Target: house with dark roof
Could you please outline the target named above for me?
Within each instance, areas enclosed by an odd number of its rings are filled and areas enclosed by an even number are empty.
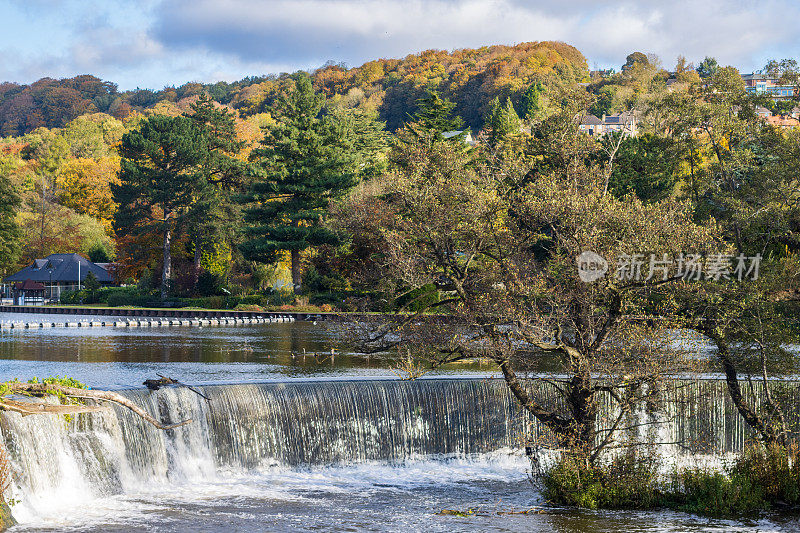
[[[6,286],[5,294],[14,293],[15,304],[24,305],[17,300],[21,295],[24,303],[26,294],[33,292],[40,284],[43,288],[43,298],[54,299],[59,299],[62,292],[70,290],[79,290],[83,285],[89,273],[93,274],[101,285],[110,285],[114,283],[113,277],[109,271],[108,266],[94,263],[75,253],[70,254],[53,254],[43,259],[36,259],[29,265],[18,272],[7,277],[3,281]]]

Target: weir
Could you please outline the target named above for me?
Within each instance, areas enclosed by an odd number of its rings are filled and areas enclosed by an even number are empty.
[[[49,498],[75,497],[86,498],[125,492],[144,483],[213,478],[224,471],[242,472],[279,465],[294,467],[375,461],[400,462],[411,457],[478,454],[508,447],[519,448],[542,432],[538,426],[522,414],[501,379],[454,379],[331,381],[301,381],[197,387],[212,400],[207,401],[186,388],[120,391],[166,423],[192,418],[195,422],[170,431],[159,431],[121,407],[110,407],[107,412],[77,415],[71,422],[54,415],[20,417],[17,413],[3,413],[0,419],[3,437],[16,472],[15,493],[23,508],[32,508]],[[750,435],[727,395],[724,383],[715,380],[681,381],[664,394],[666,409],[657,413],[646,406],[631,416],[632,430],[652,432],[649,436],[660,442],[681,443],[665,447],[663,453],[726,452],[741,450]],[[797,382],[781,382],[774,394],[795,406],[799,398]],[[601,419],[613,418],[607,405],[601,408]],[[757,401],[760,391],[756,385],[751,391]]]

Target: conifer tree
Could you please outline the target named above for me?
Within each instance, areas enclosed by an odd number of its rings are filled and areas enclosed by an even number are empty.
[[[379,121],[377,113],[358,109],[338,109],[332,110],[333,125],[337,130],[337,135],[346,140],[345,144],[352,146],[353,168],[358,176],[358,180],[363,180],[378,176],[387,169],[387,153],[389,149],[389,135],[387,131],[385,122]]]
[[[20,254],[20,248],[21,232],[16,220],[16,210],[21,205],[21,200],[10,180],[4,175],[2,166],[0,166],[0,271],[6,272],[9,268],[13,266]]]
[[[493,146],[504,141],[509,135],[519,134],[521,122],[514,108],[510,98],[506,98],[505,103],[501,105],[498,97],[493,101],[490,113],[487,122],[489,134],[489,143]]]
[[[464,129],[464,123],[460,116],[454,115],[455,103],[443,97],[435,90],[428,90],[425,96],[417,100],[418,109],[406,125],[416,139],[429,138],[434,142],[444,140],[443,133]],[[463,142],[463,133],[450,138]]]
[[[245,228],[245,242],[239,247],[246,259],[264,262],[274,262],[278,251],[290,250],[292,278],[295,291],[300,291],[301,279],[300,252],[314,246],[337,243],[338,239],[335,233],[323,224],[324,213],[330,201],[342,195],[356,183],[357,176],[353,169],[352,136],[342,134],[332,115],[323,113],[326,102],[324,95],[315,92],[308,74],[300,72],[294,75],[295,89],[279,98],[271,111],[277,122],[266,128],[262,147],[252,152],[254,181],[247,194],[243,195]]]
[[[527,121],[533,120],[537,115],[537,113],[543,108],[542,97],[544,90],[544,85],[540,82],[533,82],[523,95],[522,102],[522,117]]]
[[[208,151],[207,137],[194,124],[190,118],[155,115],[143,121],[138,129],[127,133],[123,136],[120,151],[121,158],[120,183],[112,186],[112,192],[120,207],[115,216],[115,231],[121,236],[155,232],[161,234],[163,255],[161,284],[161,296],[165,299],[169,291],[172,275],[171,247],[173,234],[178,224],[185,219],[201,188],[201,166]]]
[[[216,242],[232,243],[236,232],[235,227],[238,217],[238,206],[232,199],[232,195],[240,188],[245,170],[245,163],[237,157],[245,144],[237,138],[235,121],[228,108],[220,107],[207,95],[203,94],[186,115],[204,137],[207,148],[198,176],[196,196],[187,219],[194,249],[193,284],[196,288],[200,273],[202,250]]]

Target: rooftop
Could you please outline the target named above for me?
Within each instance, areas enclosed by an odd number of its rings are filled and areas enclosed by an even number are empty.
[[[80,274],[80,280],[84,281],[89,272],[92,272],[100,283],[112,283],[113,279],[107,270],[101,266],[91,262],[76,253],[70,254],[53,254],[43,259],[36,259],[28,266],[16,273],[5,278],[4,282],[22,282],[28,280],[43,282],[77,282]]]

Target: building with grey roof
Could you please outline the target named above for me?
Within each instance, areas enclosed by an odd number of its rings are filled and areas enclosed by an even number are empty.
[[[82,287],[88,275],[92,273],[101,285],[110,285],[114,283],[113,277],[109,271],[107,265],[102,266],[88,260],[76,253],[69,254],[53,254],[43,259],[36,259],[28,266],[4,279],[4,294],[8,296],[14,289],[15,297],[25,282],[37,282],[45,286],[45,298],[54,299],[59,299],[62,292],[70,290],[76,290]]]

